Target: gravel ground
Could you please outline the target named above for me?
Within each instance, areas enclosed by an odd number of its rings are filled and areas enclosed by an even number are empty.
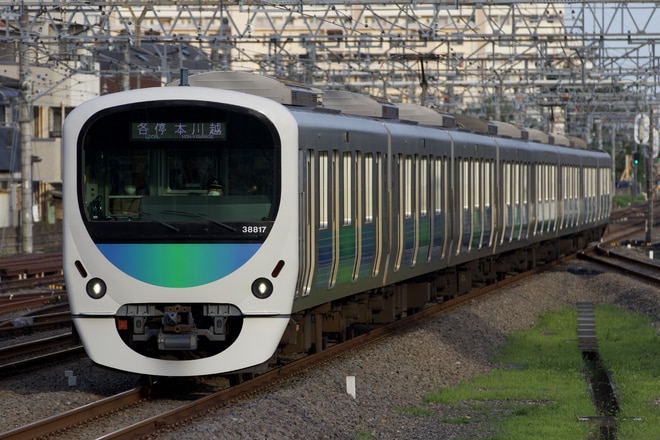
[[[492,424],[493,414],[504,415],[507,410],[494,404],[489,414],[474,411],[467,404],[426,406],[433,414],[429,416],[411,416],[404,410],[423,406],[423,397],[429,392],[454,385],[498,367],[488,360],[506,341],[507,335],[514,331],[532,327],[540,313],[565,307],[574,307],[577,302],[611,303],[658,318],[659,289],[614,274],[578,275],[560,270],[544,274],[506,289],[502,294],[473,302],[468,306],[413,330],[383,341],[340,360],[333,361],[314,373],[289,380],[278,388],[224,408],[175,431],[158,436],[163,439],[176,439],[186,436],[198,439],[273,439],[296,438],[325,439],[354,439],[359,432],[367,438],[390,439],[486,439],[494,433]],[[346,376],[356,376],[356,399],[346,393]],[[471,423],[455,423],[456,419],[469,419]]]
[[[567,265],[553,272],[543,274],[510,287],[498,295],[476,301],[450,314],[324,365],[321,369],[286,381],[276,388],[222,408],[186,426],[160,434],[158,439],[278,439],[299,438],[322,439],[353,439],[360,435],[364,438],[393,439],[484,439],[493,434],[492,414],[505,414],[507,410],[494,404],[490,413],[478,412],[464,404],[425,406],[432,414],[423,416],[411,415],[405,410],[423,406],[422,399],[428,392],[456,384],[497,368],[489,359],[505,342],[511,332],[532,327],[538,315],[546,311],[575,306],[578,301],[615,304],[657,319],[660,300],[659,289],[612,273],[574,273],[566,270]],[[0,381],[2,391],[0,432],[84,404],[137,384],[136,376],[93,369],[85,359],[77,363],[62,365],[47,371]],[[356,398],[346,392],[346,376],[354,376],[356,381]],[[69,386],[63,370],[72,370],[77,377],[76,386]],[[78,438],[91,438],[99,434],[81,433]],[[459,418],[470,420],[470,423],[448,423]]]

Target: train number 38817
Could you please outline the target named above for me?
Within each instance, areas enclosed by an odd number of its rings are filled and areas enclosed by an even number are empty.
[[[242,233],[253,234],[258,234],[265,233],[267,230],[267,226],[266,226],[265,226],[244,225],[243,227],[242,225]]]

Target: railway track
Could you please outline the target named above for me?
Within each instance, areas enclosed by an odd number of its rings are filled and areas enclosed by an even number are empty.
[[[11,375],[25,373],[34,369],[52,365],[55,363],[71,357],[84,355],[84,350],[82,345],[74,343],[71,332],[44,338],[0,348],[0,377],[5,377]]]
[[[274,385],[288,378],[357,349],[373,343],[389,335],[414,326],[425,320],[442,314],[473,300],[553,266],[558,263],[553,264],[514,276],[437,305],[429,307],[418,313],[350,340],[344,343],[332,346],[319,353],[283,366],[230,387],[218,391],[165,412],[158,413],[151,417],[103,436],[107,439],[122,438],[135,438],[152,434],[191,421],[212,409],[221,407],[234,400]],[[0,435],[0,439],[32,437],[54,432],[61,432],[73,426],[89,423],[91,419],[110,417],[122,408],[128,408],[144,401],[143,390],[137,388],[107,399],[28,425]],[[617,231],[616,240],[639,233],[639,226],[631,227],[625,226]],[[601,245],[585,252],[580,258],[599,252]]]
[[[627,253],[624,249],[611,248],[603,246],[597,246],[586,251],[578,256],[582,259],[588,260],[618,271],[618,272],[631,275],[649,282],[660,283],[660,263],[645,257],[643,252],[635,252]],[[637,257],[631,254],[638,253]]]
[[[72,322],[71,314],[68,310],[68,303],[57,305],[56,310],[61,310],[64,306],[67,310],[52,312],[48,312],[48,308],[39,310],[33,313],[28,313],[21,316],[0,321],[0,337],[6,337],[27,335],[60,328],[72,328]]]
[[[464,304],[493,293],[502,288],[559,264],[555,262],[508,278],[491,285],[480,288],[442,303],[433,305],[405,318],[375,329],[344,342],[331,346],[320,352],[278,367],[210,394],[167,411],[158,413],[151,417],[104,435],[103,439],[132,439],[155,434],[162,430],[189,422],[213,409],[219,408],[233,401],[273,386],[289,378],[307,371],[394,334],[416,326],[425,321],[447,313]],[[143,395],[144,389],[131,390],[62,414],[50,417],[0,435],[0,439],[15,439],[38,436],[53,432],[63,433],[77,425],[91,423],[101,418],[112,417],[120,411],[129,410],[134,404],[146,402]],[[150,394],[155,394],[168,385],[160,384]],[[106,425],[114,426],[117,424],[105,421]]]

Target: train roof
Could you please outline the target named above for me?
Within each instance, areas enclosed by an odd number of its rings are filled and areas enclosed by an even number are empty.
[[[588,149],[587,143],[582,139],[554,133],[549,134],[537,129],[521,128],[506,122],[492,121],[461,114],[444,114],[430,108],[412,104],[394,104],[385,100],[342,90],[321,90],[296,83],[271,77],[246,72],[218,71],[193,75],[184,80],[188,85],[223,89],[247,93],[271,99],[284,105],[333,110],[349,115],[408,121],[425,125],[447,128],[455,128],[481,134],[584,149]],[[180,85],[178,80],[169,85]]]
[[[359,94],[346,91],[334,90],[327,90],[323,92],[322,102],[324,107],[334,109],[340,110],[345,113],[354,115],[390,119],[399,119],[399,108],[390,102]]]
[[[270,77],[244,72],[218,71],[198,74],[188,77],[188,85],[236,91],[246,93],[271,99],[284,105],[303,106],[318,106],[323,93],[319,90],[291,82],[287,82]],[[169,85],[180,85],[178,80]]]

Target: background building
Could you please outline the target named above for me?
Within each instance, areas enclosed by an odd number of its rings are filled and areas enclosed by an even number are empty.
[[[0,125],[7,150],[0,154],[0,212],[0,223],[20,224],[21,195],[18,182],[27,177],[32,183],[35,221],[49,220],[61,188],[60,151],[61,122],[70,109],[93,96],[130,88],[161,86],[176,80],[184,67],[191,74],[213,70],[238,70],[266,74],[321,88],[340,88],[369,94],[397,103],[415,102],[445,112],[469,114],[583,138],[588,143],[630,153],[634,148],[645,149],[632,141],[633,122],[637,113],[650,111],[657,103],[658,70],[656,54],[660,31],[652,17],[660,16],[657,3],[581,2],[562,3],[501,1],[441,0],[412,2],[347,3],[334,0],[290,2],[266,2],[260,1],[220,2],[207,0],[147,3],[129,0],[71,2],[60,0],[0,1]],[[28,149],[21,140],[18,112],[22,104],[29,107],[31,135]],[[31,151],[30,173],[16,157],[19,151]]]

